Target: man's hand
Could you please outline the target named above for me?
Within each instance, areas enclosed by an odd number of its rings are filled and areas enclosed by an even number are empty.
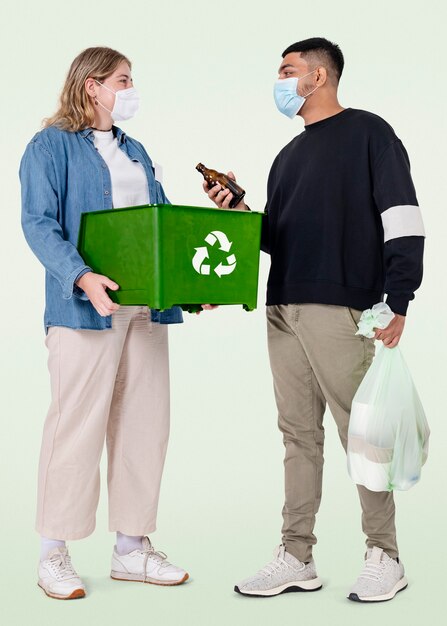
[[[233,198],[233,194],[229,190],[224,188],[219,184],[217,184],[210,188],[207,182],[208,181],[204,181],[203,186],[204,191],[213,202],[220,208],[228,208],[230,203]],[[239,210],[249,210],[243,199],[233,208],[237,208]],[[228,177],[235,181],[236,181],[235,174],[231,171],[227,173]]]
[[[395,314],[395,317],[391,321],[388,326],[384,329],[376,329],[375,335],[375,339],[383,341],[384,346],[388,348],[394,348],[399,342],[404,329],[405,321],[405,316]]]
[[[107,277],[93,272],[86,272],[75,284],[82,289],[87,295],[90,301],[98,313],[103,317],[110,315],[119,309],[119,305],[113,302],[106,293],[106,288],[116,291],[120,287],[116,283]]]

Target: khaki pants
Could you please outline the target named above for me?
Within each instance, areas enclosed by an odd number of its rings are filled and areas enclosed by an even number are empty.
[[[105,438],[107,442],[108,461],[109,529],[131,535],[143,535],[155,531],[160,484],[169,434],[169,375],[167,326],[151,322],[149,308],[142,306],[122,306],[112,317],[112,329],[103,331],[81,330],[55,326],[50,327],[45,342],[49,352],[48,359],[52,399],[44,427],[39,467],[37,516],[36,527],[40,534],[53,539],[78,539],[90,535],[95,527],[95,515],[99,497],[100,481],[99,466]]]
[[[346,451],[349,419],[352,399],[374,356],[374,340],[355,335],[361,311],[333,305],[301,304],[267,306],[269,353],[279,417],[278,421],[285,447],[285,504],[283,510],[283,542],[289,552],[301,561],[310,561],[316,538],[313,533],[315,518],[321,499],[324,436],[323,417],[327,403],[336,422],[342,445]],[[362,486],[358,486],[362,512],[362,525],[368,547],[378,546],[393,558],[398,556],[394,518],[395,511],[393,494],[388,492],[372,492]]]

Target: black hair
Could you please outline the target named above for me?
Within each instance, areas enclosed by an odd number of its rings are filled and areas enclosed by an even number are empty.
[[[302,53],[302,57],[306,59],[306,53],[312,52],[326,62],[334,72],[337,82],[338,82],[342,74],[344,66],[344,57],[340,47],[336,44],[324,38],[318,37],[313,37],[290,45],[282,54],[283,59],[288,54],[294,52],[298,52]]]

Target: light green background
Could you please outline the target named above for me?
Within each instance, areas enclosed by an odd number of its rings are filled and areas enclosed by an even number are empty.
[[[243,2],[117,0],[8,2],[0,8],[2,73],[1,108],[2,323],[1,562],[1,611],[4,624],[156,624],[160,625],[301,624],[439,624],[445,591],[445,443],[447,435],[445,403],[445,240],[446,226],[445,121],[446,101],[445,4],[441,1],[334,1],[269,3]],[[416,382],[432,429],[431,452],[421,483],[408,493],[397,494],[399,542],[410,583],[409,589],[392,602],[370,607],[347,602],[345,594],[362,566],[363,540],[356,490],[347,475],[344,457],[330,414],[326,414],[326,470],[315,557],[325,589],[316,594],[290,594],[269,600],[245,599],[233,593],[232,585],[265,564],[280,539],[282,495],[282,442],[278,431],[266,346],[263,301],[269,261],[263,254],[258,311],[249,314],[236,306],[186,318],[186,324],[171,329],[172,397],[172,431],[160,501],[159,528],[153,536],[154,544],[191,572],[192,580],[182,587],[169,589],[111,581],[108,577],[113,536],[107,532],[106,493],[103,489],[95,534],[71,545],[73,561],[89,587],[86,600],[67,603],[47,599],[36,586],[37,541],[34,525],[36,471],[42,426],[50,399],[42,319],[44,300],[43,270],[25,243],[20,226],[18,163],[27,142],[39,128],[40,120],[54,111],[58,94],[71,61],[85,46],[108,45],[120,49],[134,62],[134,81],[142,96],[142,112],[121,127],[144,143],[152,158],[164,166],[164,184],[172,203],[209,205],[194,167],[198,161],[221,170],[233,169],[247,192],[247,202],[256,210],[264,207],[268,169],[279,149],[303,128],[301,119],[291,121],[277,113],[271,94],[282,50],[297,39],[323,35],[339,43],[347,59],[339,93],[343,105],[373,110],[390,122],[407,147],[428,235],[424,283],[410,307],[402,348]]]

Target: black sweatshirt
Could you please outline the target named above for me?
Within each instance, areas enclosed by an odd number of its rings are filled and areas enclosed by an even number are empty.
[[[386,292],[388,305],[396,313],[405,315],[409,302],[422,281],[422,264],[424,241],[424,229],[412,180],[407,152],[391,127],[380,117],[362,110],[346,109],[338,114],[307,126],[304,131],[283,148],[274,161],[268,178],[268,196],[262,231],[262,249],[272,255],[267,291],[267,305],[297,303],[318,303],[340,305],[363,310],[383,300]]]

